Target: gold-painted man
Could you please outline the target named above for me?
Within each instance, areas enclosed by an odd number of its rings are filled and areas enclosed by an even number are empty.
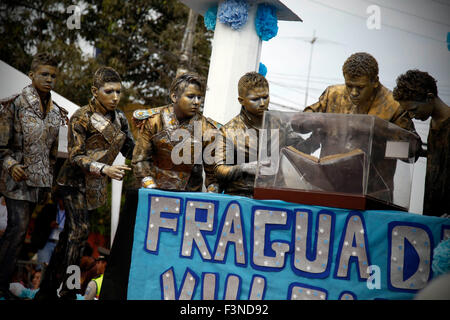
[[[380,83],[378,75],[378,63],[372,55],[364,52],[359,52],[351,55],[345,62],[342,68],[345,84],[333,85],[328,87],[322,94],[317,102],[305,108],[304,112],[316,112],[350,114],[364,114],[373,115],[392,123],[415,134],[417,139],[416,146],[411,149],[419,150],[421,145],[421,141],[415,130],[415,127],[409,115],[394,98],[391,91]],[[392,202],[393,178],[395,171],[395,165],[394,160],[385,159],[377,165],[386,187],[389,191],[383,196],[383,200]],[[321,156],[338,153],[340,147],[323,141]],[[369,183],[369,191],[374,191]],[[382,152],[380,148],[374,151]],[[313,135],[311,139],[318,138]],[[385,158],[380,153],[380,158]],[[295,118],[292,125],[295,126]]]
[[[208,192],[217,192],[218,188],[214,175],[214,151],[211,150],[208,163],[204,161],[203,155],[205,150],[214,140],[214,134],[217,129],[215,123],[203,116],[199,111],[203,100],[205,87],[202,79],[196,73],[188,72],[175,78],[172,82],[169,92],[171,104],[147,111],[139,111],[134,113],[134,117],[142,121],[137,139],[132,161],[133,170],[137,180],[141,182],[141,187],[178,191],[202,191],[203,183],[203,169],[205,173],[205,185]]]
[[[256,72],[248,72],[239,79],[238,86],[238,100],[241,105],[241,110],[239,114],[232,119],[220,129],[222,139],[218,139],[217,158],[215,169],[215,173],[220,185],[220,190],[228,194],[253,197],[254,181],[257,168],[258,146],[264,111],[268,110],[270,98],[269,93],[269,85],[265,77]]]
[[[269,154],[263,156],[262,161],[258,162],[261,132],[264,126],[263,121],[264,112],[268,110],[270,100],[269,83],[264,76],[256,72],[248,72],[241,77],[238,83],[238,100],[241,105],[240,113],[230,120],[227,124],[220,128],[221,136],[217,141],[215,173],[220,186],[220,191],[229,194],[253,197],[255,177],[258,166],[262,165],[263,171],[270,170],[271,163]],[[276,117],[268,119],[266,125],[267,141],[265,141],[267,148],[266,153],[273,148],[279,149],[280,145],[287,146],[292,145],[303,152],[307,152],[316,147],[313,143],[307,143],[299,134],[294,131],[289,123],[284,123]],[[274,136],[272,131],[276,131]]]
[[[317,102],[305,108],[304,112],[317,112],[351,114],[364,114],[373,115],[385,120],[393,123],[409,131],[415,131],[414,125],[408,114],[393,97],[392,92],[380,83],[378,75],[378,64],[375,58],[370,54],[363,52],[358,52],[350,56],[345,62],[342,68],[345,84],[333,85],[328,87],[322,94]]]
[[[430,126],[427,141],[427,150],[425,154],[427,158],[427,165],[425,183],[425,190],[423,206],[423,214],[428,215],[437,216],[450,215],[450,202],[448,198],[450,194],[450,108],[438,95],[436,80],[426,72],[415,70],[410,70],[397,78],[397,84],[393,91],[393,96],[408,113],[414,118],[424,121],[431,117]]]
[[[63,195],[66,218],[65,225],[41,284],[40,290],[34,299],[56,299],[56,290],[62,281],[63,286],[60,292],[62,298],[72,299],[76,298],[75,291],[68,288],[66,280],[68,276],[67,269],[70,265],[79,265],[82,252],[89,233],[89,220],[88,211],[100,207],[106,203],[108,177],[119,181],[123,178],[125,171],[132,169],[124,165],[116,165],[112,164],[119,152],[123,154],[125,158],[131,159],[134,146],[134,141],[129,128],[127,120],[123,112],[117,109],[121,94],[121,79],[119,75],[112,67],[101,67],[95,72],[91,89],[93,97],[87,105],[77,110],[70,119],[68,134],[68,158],[63,165],[57,179],[58,186]]]
[[[30,218],[35,207],[38,202],[43,202],[50,191],[53,183],[53,173],[58,151],[58,138],[60,126],[66,122],[67,111],[57,105],[52,100],[50,92],[55,85],[58,61],[49,53],[44,52],[34,55],[29,74],[32,83],[23,89],[21,93],[0,101],[0,192],[5,196],[8,215],[8,221],[6,230],[0,241],[0,297],[9,298],[9,285],[16,261],[25,238]]]

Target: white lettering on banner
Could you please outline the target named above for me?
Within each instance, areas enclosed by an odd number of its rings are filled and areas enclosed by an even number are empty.
[[[300,284],[293,284],[291,286],[289,299],[292,300],[325,300],[327,297],[327,293],[326,291],[319,288],[315,288],[313,287]]]
[[[366,269],[370,264],[368,254],[366,236],[365,237],[366,231],[363,222],[363,218],[358,214],[348,214],[347,221],[344,227],[344,233],[342,237],[338,254],[338,267],[336,277],[347,278],[349,277],[350,264],[355,260],[357,263],[358,274],[360,279],[366,279],[370,276]]]
[[[187,268],[180,286],[177,290],[177,288],[173,267],[160,275],[160,279],[162,291],[162,296],[164,300],[191,300],[197,288],[199,280],[199,276],[193,271]],[[217,299],[216,294],[217,275],[214,273],[204,273],[203,276],[202,296],[203,300],[210,300]],[[264,294],[266,287],[266,279],[262,276],[254,275],[250,285],[249,295],[248,300],[261,300],[264,298]],[[234,275],[230,275],[224,289],[226,300],[236,300],[232,298],[237,296],[237,294],[240,290],[241,282],[240,278]],[[177,296],[176,292],[180,292],[178,296]]]
[[[203,232],[209,232],[213,231],[215,218],[214,210],[214,203],[210,203],[201,201],[188,201],[186,205],[185,214],[185,220],[181,254],[182,256],[189,257],[192,255],[192,248],[194,243],[195,243],[200,252],[203,259],[206,260],[211,260],[211,251],[206,241],[203,236]],[[202,215],[202,220],[197,220],[197,215]]]
[[[167,197],[151,197],[150,211],[147,235],[146,244],[146,250],[152,252],[157,252],[158,248],[160,235],[160,231],[171,230],[176,233],[177,229],[178,219],[168,216],[162,216],[163,213],[171,213],[179,216],[181,210],[180,205],[180,199]]]
[[[383,289],[382,274],[384,266],[371,265],[368,237],[363,213],[352,211],[344,216],[339,230],[334,229],[338,214],[328,209],[323,209],[314,214],[310,210],[292,207],[288,209],[258,205],[246,209],[247,215],[242,210],[241,203],[235,200],[231,201],[224,207],[219,207],[219,202],[214,200],[204,200],[190,197],[185,199],[173,196],[149,195],[149,211],[145,247],[147,253],[158,254],[160,237],[175,237],[179,242],[179,259],[191,259],[198,254],[204,262],[212,264],[233,264],[244,268],[248,274],[249,266],[255,270],[278,272],[285,269],[288,261],[293,272],[304,278],[326,278],[331,277],[337,280],[350,281],[350,274],[356,269],[359,282],[369,290]],[[431,277],[431,264],[433,239],[430,230],[423,224],[395,221],[388,224],[387,234],[389,245],[384,252],[388,254],[387,276],[389,289],[415,292],[424,287]],[[239,274],[230,273],[226,276],[213,270],[197,275],[195,268],[187,268],[181,282],[175,282],[174,265],[161,275],[162,298],[167,299],[192,299],[198,286],[203,299],[238,299],[243,281]],[[291,283],[286,293],[286,299],[326,299],[328,294],[325,288],[309,287],[306,283]],[[269,280],[262,275],[254,275],[249,287],[248,299],[263,299]],[[345,299],[357,298],[352,292],[345,292]],[[220,279],[223,287],[218,293]],[[184,224],[178,227],[179,219]],[[339,241],[338,245],[334,246],[335,240]]]
[[[215,300],[218,298],[215,296],[216,292],[217,274],[213,273],[204,273],[203,276],[202,298],[202,300]]]
[[[294,242],[295,243],[294,256],[294,267],[300,271],[304,272],[321,274],[325,272],[329,263],[330,241],[331,243],[333,217],[331,214],[319,213],[317,217],[316,229],[314,233],[311,230],[310,224],[312,223],[312,213],[305,211],[296,211],[295,214],[296,218]],[[307,248],[308,239],[312,234],[316,234],[315,245],[315,249]],[[315,258],[308,259],[308,255],[312,257],[312,252],[315,252]]]
[[[286,254],[290,249],[290,245],[282,241],[269,243],[271,242],[265,240],[271,238],[267,231],[266,225],[286,225],[288,215],[286,211],[270,210],[256,209],[253,214],[254,223],[253,230],[253,253],[252,260],[255,266],[283,269],[285,265],[286,258]],[[270,244],[270,248],[275,252],[275,256],[267,256],[265,252],[271,250],[265,246]]]
[[[245,264],[247,259],[246,258],[246,253],[244,241],[243,228],[243,224],[241,214],[240,206],[236,203],[231,203],[228,208],[224,217],[224,221],[222,222],[220,232],[219,230],[220,237],[217,244],[214,256],[216,261],[222,261],[225,259],[228,247],[230,244],[234,244],[235,254],[235,262],[238,264]]]
[[[186,270],[182,284],[181,290],[176,290],[175,276],[174,275],[173,268],[171,268],[163,273],[160,277],[162,285],[163,296],[164,300],[191,300],[198,282],[198,278],[195,273],[188,269]],[[178,298],[175,293],[179,291],[180,293]]]
[[[228,275],[226,282],[226,288],[225,293],[224,300],[238,300],[238,295],[241,284],[241,279],[239,276],[231,274],[232,275]]]
[[[422,289],[427,283],[430,277],[431,261],[431,247],[432,243],[428,232],[424,230],[425,226],[415,225],[402,225],[398,223],[392,227],[390,238],[391,236],[390,259],[390,268],[389,272],[390,284],[393,288],[415,290]],[[404,263],[409,260],[409,265]],[[410,259],[404,259],[406,255]],[[394,225],[391,222],[390,226]]]

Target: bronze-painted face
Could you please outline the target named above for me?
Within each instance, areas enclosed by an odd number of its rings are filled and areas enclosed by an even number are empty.
[[[47,93],[51,91],[54,87],[56,80],[56,75],[57,71],[56,67],[49,65],[40,65],[33,71],[29,71],[29,77],[31,78],[33,87],[39,92],[43,93]]]
[[[248,90],[244,96],[239,96],[238,99],[240,103],[245,109],[248,113],[257,117],[262,117],[264,112],[268,110],[269,103],[270,99],[269,94],[269,89],[266,87],[256,87]]]
[[[372,80],[367,76],[355,77],[349,77],[348,75],[344,74],[346,88],[352,103],[358,107],[366,107],[368,103],[374,95],[376,91],[376,89],[379,85],[378,79]]]
[[[403,109],[408,112],[408,113],[411,118],[415,118],[424,121],[428,119],[432,114],[433,110],[433,108],[432,104],[427,101],[417,101],[410,100],[406,101],[399,101],[400,104]]]
[[[200,88],[197,84],[189,84],[180,95],[173,93],[171,95],[171,99],[173,103],[175,113],[178,119],[184,119],[194,117],[195,113],[199,111],[201,104],[203,100],[203,93]]]
[[[107,111],[111,111],[115,110],[119,103],[121,94],[121,82],[107,82],[99,88],[92,87],[92,93],[95,98]]]

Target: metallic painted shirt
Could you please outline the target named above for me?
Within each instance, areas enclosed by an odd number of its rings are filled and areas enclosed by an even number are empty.
[[[206,177],[205,184],[209,191],[217,191],[214,174],[213,163],[207,164],[203,162],[202,156],[205,149],[213,140],[209,141],[205,138],[208,130],[217,131],[214,123],[198,113],[188,120],[181,122],[175,116],[173,106],[167,105],[153,110],[144,124],[144,129],[138,135],[132,161],[133,170],[138,182],[147,177],[152,177],[156,184],[158,189],[186,191],[202,191],[203,179],[202,173],[204,168]],[[190,155],[184,160],[179,163],[174,163],[172,156],[173,149],[179,154],[181,142],[189,143],[187,148],[191,150]],[[182,142],[178,133],[185,133]]]
[[[2,169],[0,180],[0,192],[12,199],[38,202],[39,188],[51,188],[53,181],[53,167],[57,159],[59,127],[65,124],[67,116],[67,111],[53,103],[50,96],[46,109],[48,110],[46,114],[41,110],[41,103],[37,90],[30,84],[23,89],[22,93],[14,98],[4,100],[0,107],[0,161],[2,165]],[[11,168],[17,164],[22,165],[28,177],[26,181],[16,182],[10,174]]]
[[[92,210],[105,204],[107,196],[107,187],[108,177],[100,173],[101,169],[106,165],[111,165],[120,151],[125,158],[131,159],[134,146],[134,140],[130,131],[126,117],[123,112],[117,109],[112,113],[103,114],[93,100],[89,104],[77,110],[70,119],[68,134],[68,158],[64,163],[58,176],[57,183],[61,186],[71,187],[79,189],[86,197],[84,204],[80,199],[80,203],[74,204],[75,208]]]
[[[367,112],[360,111],[351,101],[345,85],[339,85],[329,86],[322,94],[319,99],[319,101],[305,108],[304,112],[321,112],[330,113],[353,114],[365,114],[374,115],[380,118],[393,123],[409,131],[416,131],[413,123],[407,112],[403,110],[398,102],[394,99],[391,91],[382,85],[380,84],[375,95],[372,100]]]
[[[215,167],[215,173],[220,185],[220,190],[228,194],[247,196],[253,196],[254,182],[255,176],[251,175],[245,175],[239,179],[230,180],[229,175],[232,166],[241,163],[249,163],[257,160],[259,145],[259,130],[252,122],[250,118],[247,114],[244,108],[241,108],[241,112],[226,124],[220,128],[220,132],[223,138],[218,140],[217,159]],[[242,155],[244,159],[238,159],[238,154]],[[245,134],[249,139],[242,140]]]

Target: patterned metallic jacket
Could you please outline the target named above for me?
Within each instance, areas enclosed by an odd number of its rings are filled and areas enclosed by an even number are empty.
[[[79,199],[78,203],[74,204],[75,208],[92,210],[105,204],[107,196],[107,188],[108,176],[101,174],[101,169],[106,165],[111,165],[120,151],[126,158],[131,159],[134,146],[134,140],[130,131],[126,117],[122,111],[116,109],[113,113],[103,115],[92,100],[89,104],[77,110],[70,119],[68,133],[68,158],[63,165],[57,180],[58,185],[63,186],[77,188],[80,192],[85,194],[85,201]]]
[[[180,123],[176,117],[172,105],[146,110],[147,116],[143,116],[139,114],[142,110],[133,114],[135,118],[142,120],[148,117],[144,125],[144,130],[138,135],[132,161],[133,170],[138,182],[147,177],[151,177],[159,189],[186,191],[202,191],[203,179],[202,173],[204,168],[206,177],[205,184],[210,192],[216,192],[218,187],[214,177],[213,162],[209,164],[203,163],[202,155],[205,149],[214,139],[209,140],[205,139],[208,130],[216,131],[216,124],[206,118],[202,114],[196,113],[190,120]],[[189,143],[190,155],[183,155],[181,150],[184,143]],[[174,162],[172,156],[172,150],[183,159]],[[182,142],[178,133],[185,133]]]
[[[67,111],[54,103],[50,97],[47,106],[48,111],[46,116],[41,109],[41,103],[37,90],[30,84],[19,94],[3,100],[0,106],[0,161],[1,165],[0,190],[6,197],[17,200],[24,200],[32,202],[38,202],[39,188],[51,188],[53,181],[53,167],[56,161],[58,146],[59,127],[65,124],[67,117]],[[16,182],[10,174],[12,167],[17,164],[22,165],[28,177],[25,181]]]

